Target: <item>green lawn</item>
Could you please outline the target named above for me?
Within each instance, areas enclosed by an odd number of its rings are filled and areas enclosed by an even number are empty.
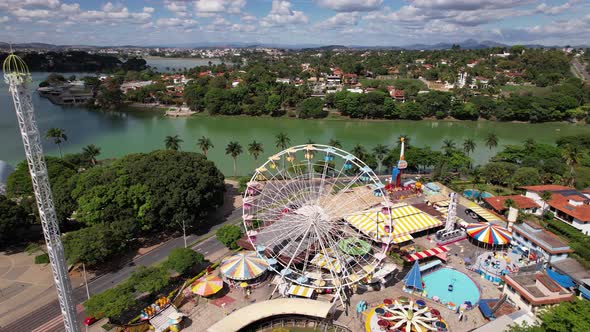
[[[526,85],[506,85],[501,87],[502,92],[512,93],[529,92],[536,96],[542,96],[546,94],[550,91],[550,87],[541,87]]]

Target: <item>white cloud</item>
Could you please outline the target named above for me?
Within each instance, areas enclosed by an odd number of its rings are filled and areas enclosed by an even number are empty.
[[[52,8],[57,8],[60,4],[59,0],[26,0],[20,2],[25,6],[29,6],[42,7],[49,8],[54,9]]]
[[[60,7],[60,10],[65,13],[75,13],[80,11],[80,6],[78,3],[68,4],[63,3]]]
[[[143,7],[143,12],[146,13],[154,13],[155,9],[152,7]]]
[[[317,28],[332,29],[345,29],[343,28],[349,29],[355,26],[359,23],[360,18],[360,14],[357,12],[341,12],[317,24]]]
[[[378,9],[383,4],[383,0],[361,0],[363,1],[355,0],[316,0],[317,4],[322,7],[328,8],[337,11],[345,12],[364,11],[370,11]]]
[[[260,24],[264,27],[281,26],[295,24],[301,24],[308,23],[309,19],[302,11],[291,10],[291,4],[289,1],[281,0],[273,0],[271,10],[268,15],[261,20]]]
[[[256,31],[256,26],[247,24],[233,24],[231,27],[231,31],[238,32],[244,32],[248,33]]]
[[[413,0],[410,4],[416,7],[433,9],[466,11],[475,10],[488,9],[511,8],[532,3],[536,0]]]
[[[236,14],[240,13],[242,9],[246,4],[246,0],[195,0],[194,5],[195,11],[199,14],[210,14],[214,13],[216,14],[223,13]]]
[[[4,17],[0,17],[0,23],[5,23],[9,21],[10,20],[8,16],[2,16]]]
[[[254,15],[248,14],[246,14],[241,17],[241,19],[242,21],[247,22],[252,22],[257,20],[257,19]]]
[[[48,10],[42,9],[26,9],[20,8],[16,10],[11,13],[18,18],[48,18],[53,16],[52,12]]]
[[[548,15],[558,15],[569,9],[574,5],[580,2],[580,0],[574,0],[566,2],[564,4],[557,6],[552,6],[545,4],[547,3],[542,3],[536,7],[536,12]]]
[[[168,28],[174,27],[179,28],[187,28],[192,27],[197,25],[199,23],[195,20],[191,19],[183,19],[175,17],[171,18],[161,18],[157,20],[156,21],[155,26],[159,27]]]
[[[186,4],[186,3],[179,1],[174,1],[166,0],[164,4],[165,8],[170,11],[174,13],[175,15],[180,17],[184,17],[188,16],[188,8]]]

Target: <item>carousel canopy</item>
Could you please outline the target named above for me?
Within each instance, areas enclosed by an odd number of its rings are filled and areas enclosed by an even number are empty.
[[[350,237],[339,241],[338,244],[338,248],[345,253],[349,255],[360,256],[367,254],[371,251],[371,245],[365,241],[355,238]]]
[[[220,266],[221,273],[226,277],[233,280],[251,280],[263,274],[269,266],[265,259],[259,258],[255,252],[251,251],[244,251],[236,254],[223,261]]]
[[[416,260],[413,266],[406,276],[403,279],[404,282],[406,287],[413,287],[414,289],[421,290],[423,289],[421,275],[420,271],[420,267],[418,263],[418,260]]]
[[[212,295],[220,291],[223,287],[223,281],[218,277],[214,275],[209,275],[199,279],[195,282],[191,288],[192,292],[199,295],[203,296],[207,296]]]
[[[466,229],[468,235],[473,238],[479,241],[487,244],[498,245],[502,245],[510,243],[512,237],[510,231],[503,227],[494,224],[488,223],[475,223],[473,224],[469,224]]]

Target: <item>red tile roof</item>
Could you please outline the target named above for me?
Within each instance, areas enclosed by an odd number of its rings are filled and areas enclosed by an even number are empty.
[[[511,199],[513,200],[517,208],[524,209],[537,208],[541,207],[531,199],[527,197],[520,195],[511,195],[507,196],[500,196],[484,198],[484,201],[497,211],[503,211],[507,209],[504,204],[506,200]]]
[[[569,204],[570,198],[565,197],[559,194],[553,194],[551,199],[548,203],[550,206],[584,223],[590,222],[590,205],[587,204],[583,204],[576,206]]]
[[[519,187],[519,188],[534,192],[552,191],[567,190],[573,190],[575,189],[570,187],[559,185],[555,185],[551,184],[549,185],[545,185],[525,186]]]

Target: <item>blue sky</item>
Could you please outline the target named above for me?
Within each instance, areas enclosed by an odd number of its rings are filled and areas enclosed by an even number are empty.
[[[0,0],[0,41],[13,42],[41,42],[61,44],[122,45],[144,45],[193,44],[203,42],[237,42],[293,44],[396,45],[461,41],[466,39],[491,40],[511,44],[519,43],[566,44],[590,44],[590,0],[360,0],[144,0],[103,1],[99,0]]]

